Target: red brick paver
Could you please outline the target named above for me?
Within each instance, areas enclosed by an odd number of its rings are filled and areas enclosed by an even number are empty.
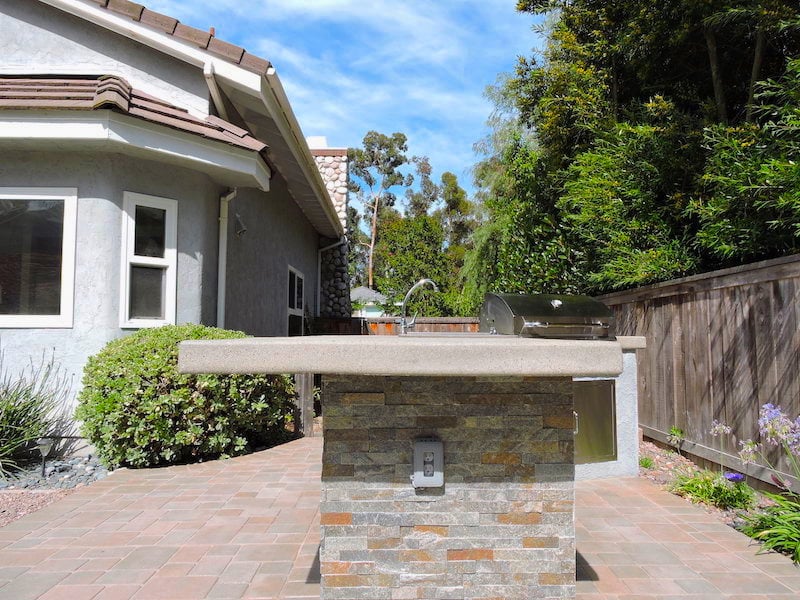
[[[308,438],[249,456],[194,465],[147,470],[124,470],[0,529],[0,600],[90,600],[319,599],[319,514],[322,438]],[[763,600],[800,597],[800,571],[785,557],[773,554],[755,555],[757,547],[704,510],[666,492],[648,480],[633,478],[579,482],[577,487],[578,600],[711,599]],[[530,538],[528,544],[548,544],[548,539]]]
[[[633,600],[659,598],[665,600],[682,599],[705,600],[732,599],[751,600],[800,598],[800,570],[786,557],[775,554],[755,555],[759,547],[745,536],[725,525],[707,511],[665,491],[647,479],[627,478],[579,482],[576,487],[576,531],[578,554],[578,599],[583,600]]]
[[[183,600],[259,598],[282,599],[319,599],[319,507],[322,438],[308,438],[248,456],[192,465],[143,470],[123,470],[0,529],[0,600]]]

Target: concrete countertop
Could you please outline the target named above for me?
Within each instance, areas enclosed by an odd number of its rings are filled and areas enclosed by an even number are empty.
[[[622,350],[639,346],[631,340],[622,345],[619,341],[551,340],[480,334],[440,334],[432,333],[401,336],[326,336],[249,338],[230,340],[185,341],[180,344],[178,366],[180,371],[190,373],[296,373],[417,376],[615,376],[622,372]]]

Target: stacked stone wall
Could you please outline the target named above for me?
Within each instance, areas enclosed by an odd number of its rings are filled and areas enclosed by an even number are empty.
[[[574,490],[572,384],[569,378],[325,377],[323,386],[324,431],[321,568],[323,600],[436,599],[486,599],[575,598]],[[435,435],[444,442],[444,488],[414,489],[410,482],[414,438]]]
[[[348,265],[348,245],[344,244],[323,252],[322,258],[320,287],[321,292],[320,317],[349,317],[352,312],[350,293]],[[347,232],[348,180],[348,168],[346,150],[338,149],[316,149],[311,151],[343,227]],[[328,240],[322,243],[324,247],[336,242],[336,240]]]

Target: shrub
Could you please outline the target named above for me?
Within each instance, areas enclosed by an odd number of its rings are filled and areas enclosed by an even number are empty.
[[[751,439],[741,441],[739,455],[744,464],[755,463],[759,456],[772,472],[772,481],[783,492],[779,494],[765,494],[773,503],[758,514],[748,516],[742,532],[762,543],[761,551],[775,550],[789,555],[795,563],[800,564],[800,496],[792,488],[800,478],[800,416],[793,420],[778,406],[768,403],[760,408],[758,421],[759,433],[763,441],[757,442]],[[788,479],[769,462],[764,451],[766,447],[780,448],[795,478],[794,482]],[[728,426],[715,422],[714,427],[719,429],[719,433],[729,434],[732,430]],[[716,435],[713,427],[712,434]]]
[[[794,563],[800,563],[800,496],[790,493],[782,494],[765,494],[773,503],[762,511],[745,517],[745,524],[742,528],[742,532],[761,543],[760,552],[776,551],[790,556]]]
[[[243,333],[193,325],[181,325],[141,330],[127,337],[110,342],[100,353],[90,358],[84,370],[83,386],[75,416],[82,424],[81,432],[95,446],[102,461],[109,466],[144,467],[197,461],[245,453],[253,448],[281,443],[289,437],[286,428],[294,408],[292,382],[286,375],[206,375],[180,374],[177,370],[178,342],[191,339],[245,338]]]
[[[706,470],[680,474],[672,485],[673,492],[689,499],[693,502],[699,502],[715,506],[721,509],[747,509],[754,503],[755,494],[751,487],[738,478],[738,474],[726,474],[726,476]]]
[[[52,359],[46,360],[44,356],[38,365],[31,362],[28,368],[16,376],[11,374],[4,368],[2,352],[0,354],[0,475],[6,476],[19,467],[19,461],[31,458],[30,452],[37,438],[62,433],[65,427],[64,408],[69,390],[69,383],[64,375]]]

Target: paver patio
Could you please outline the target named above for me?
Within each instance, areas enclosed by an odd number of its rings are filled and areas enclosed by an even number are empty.
[[[230,460],[152,470],[125,470],[0,529],[0,600],[127,600],[185,600],[257,598],[286,599],[319,599],[319,511],[322,438],[306,438],[270,450]],[[632,600],[649,598],[748,599],[797,598],[800,594],[800,571],[785,557],[772,554],[757,556],[750,541],[701,509],[663,491],[647,480],[633,478],[580,482],[577,487],[578,599],[583,600]]]

